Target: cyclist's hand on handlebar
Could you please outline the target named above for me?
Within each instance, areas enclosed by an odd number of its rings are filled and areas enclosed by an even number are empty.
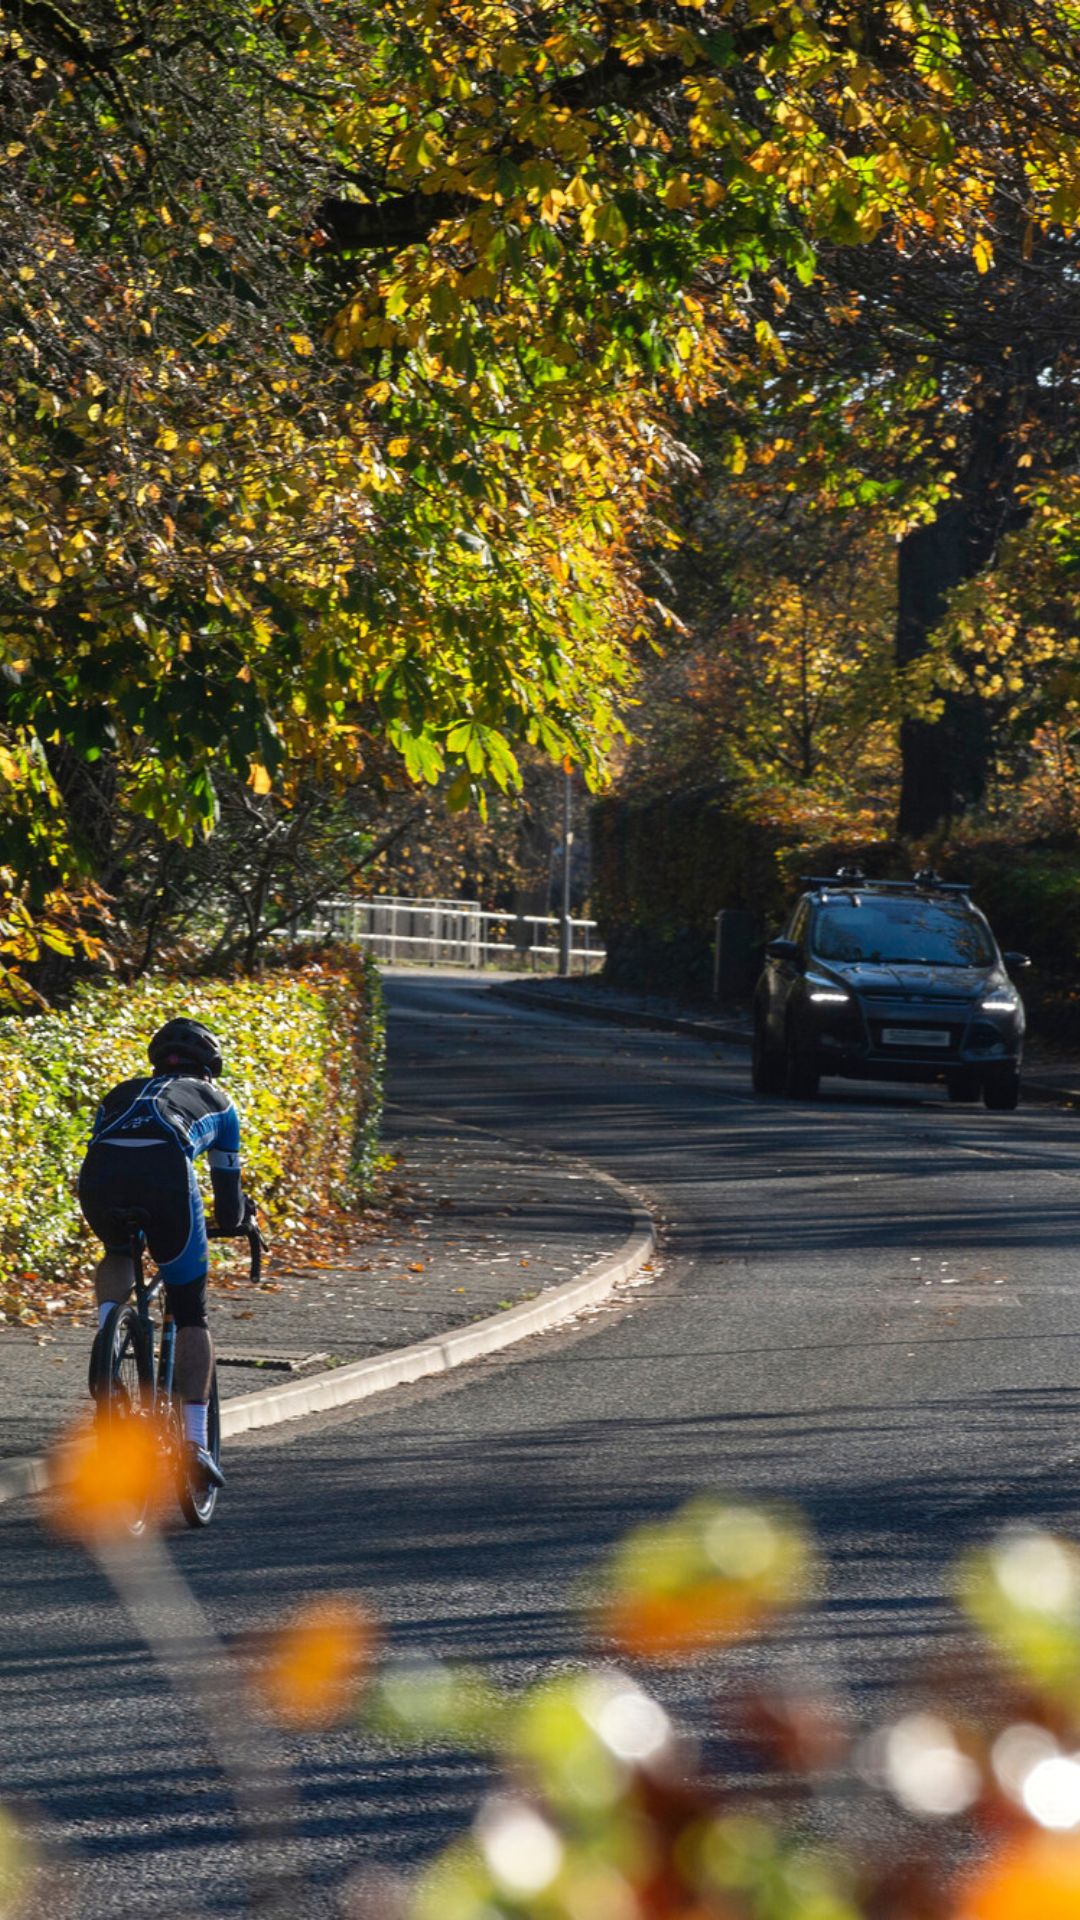
[[[257,1239],[261,1248],[265,1251],[268,1246],[259,1225],[255,1205],[250,1196],[245,1195],[243,1220],[240,1231]]]

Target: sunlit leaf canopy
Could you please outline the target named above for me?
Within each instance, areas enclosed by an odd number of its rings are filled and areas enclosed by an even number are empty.
[[[730,384],[772,380],[785,357],[782,322],[748,306],[748,290],[771,278],[778,303],[815,275],[815,248],[860,248],[885,234],[900,251],[924,234],[983,274],[993,265],[993,223],[1002,194],[1033,245],[1077,220],[1077,8],[1071,5],[757,4],[592,5],[308,0],[308,4],[0,0],[0,644],[9,742],[109,754],[138,769],[136,801],[180,833],[213,819],[215,755],[264,785],[298,753],[355,768],[372,733],[390,741],[414,780],[452,773],[461,804],[486,779],[513,785],[520,742],[599,765],[651,602],[636,563],[680,451],[671,421]]]

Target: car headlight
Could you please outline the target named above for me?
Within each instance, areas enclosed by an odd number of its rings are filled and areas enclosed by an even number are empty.
[[[980,1003],[981,1011],[1011,1013],[1017,1010],[1019,1003],[1019,995],[1010,988],[1003,987],[992,990]]]
[[[847,1004],[851,998],[850,993],[835,982],[824,977],[808,974],[807,981],[809,999],[816,1004]]]

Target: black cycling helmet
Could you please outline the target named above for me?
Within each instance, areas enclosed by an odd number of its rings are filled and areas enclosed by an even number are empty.
[[[197,1021],[181,1016],[166,1023],[150,1040],[148,1050],[150,1064],[158,1071],[181,1073],[192,1067],[214,1079],[222,1073],[223,1059],[219,1044],[211,1032]]]

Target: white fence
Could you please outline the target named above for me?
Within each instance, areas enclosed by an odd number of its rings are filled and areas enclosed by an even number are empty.
[[[494,965],[525,970],[546,970],[558,966],[560,919],[550,916],[524,915],[482,909],[478,902],[385,896],[345,897],[323,901],[316,916],[321,929],[340,939],[368,947],[379,961],[478,968]],[[587,972],[604,961],[605,951],[594,940],[597,924],[594,920],[570,919],[570,971]]]

